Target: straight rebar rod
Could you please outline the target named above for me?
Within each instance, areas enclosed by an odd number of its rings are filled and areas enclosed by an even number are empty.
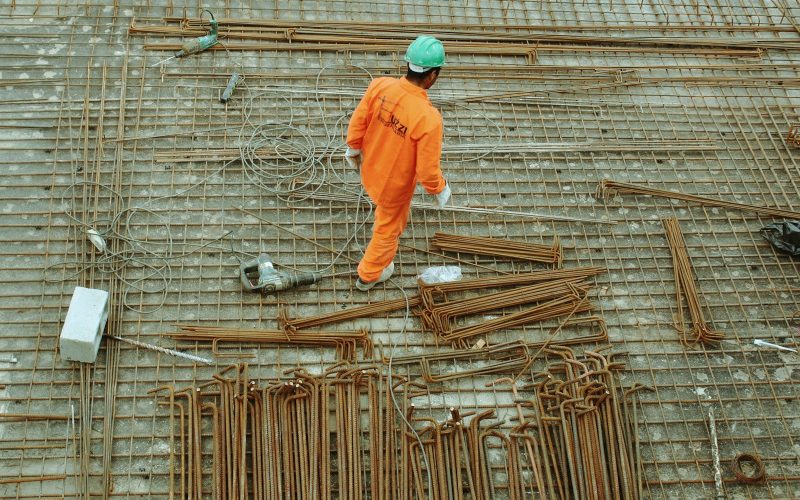
[[[0,414],[0,420],[11,421],[29,421],[52,420],[68,420],[72,417],[68,415],[59,415],[35,413],[10,413],[4,412]]]
[[[518,217],[536,220],[546,220],[580,222],[614,225],[618,223],[618,221],[578,217],[533,213],[529,212],[515,211],[487,208],[455,206],[446,206],[440,209],[430,204],[411,201],[411,207],[415,209],[432,210],[460,213],[466,213]],[[368,197],[363,196],[359,197],[349,194],[340,194],[316,192],[314,193],[298,191],[294,194],[304,199],[309,198],[317,200],[338,201],[343,203],[360,204],[368,205],[372,204]],[[248,213],[244,210],[241,211]]]
[[[14,478],[4,478],[0,479],[0,484],[16,484],[21,483],[36,482],[57,481],[66,479],[67,476],[64,474],[59,475],[53,475],[31,476],[26,476]]]
[[[713,409],[709,409],[708,415],[708,419],[711,441],[711,445],[714,473],[714,478],[716,494],[716,500],[724,500],[726,497],[724,490],[720,461],[719,449],[717,436],[716,423]]]
[[[167,354],[179,357],[200,363],[211,365],[214,364],[213,360],[187,353],[142,342],[113,335],[106,335],[106,336],[125,343],[132,345]]]

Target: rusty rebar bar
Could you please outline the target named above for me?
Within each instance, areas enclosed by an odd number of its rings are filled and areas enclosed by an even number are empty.
[[[539,262],[552,265],[556,268],[560,268],[563,258],[563,254],[559,238],[555,236],[551,245],[547,245],[518,242],[502,238],[467,236],[438,232],[433,237],[430,244],[432,248],[444,251],[478,254]]]
[[[598,198],[607,198],[616,194],[634,194],[651,196],[684,201],[704,206],[708,206],[733,209],[774,217],[790,219],[800,219],[800,212],[776,208],[759,206],[728,201],[707,197],[676,192],[654,188],[647,186],[613,181],[605,178],[598,187]]]
[[[690,345],[698,343],[709,344],[717,343],[724,338],[724,333],[712,331],[705,320],[696,286],[694,273],[683,236],[676,218],[667,218],[662,220],[672,256],[676,288],[676,298],[678,306],[678,317],[676,327],[682,334],[683,341]],[[691,325],[689,330],[685,325],[683,314],[683,301],[684,297],[690,313]]]

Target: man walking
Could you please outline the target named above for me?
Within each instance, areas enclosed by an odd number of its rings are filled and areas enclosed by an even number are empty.
[[[423,35],[412,42],[406,51],[407,75],[400,79],[388,77],[375,79],[370,84],[353,114],[348,127],[346,158],[351,167],[360,169],[362,184],[376,207],[372,238],[358,267],[357,290],[366,291],[390,278],[394,270],[393,259],[397,251],[399,238],[405,228],[416,183],[422,184],[428,194],[437,195],[438,207],[443,208],[452,194],[442,175],[440,165],[443,126],[440,113],[430,102],[426,92],[436,81],[445,62],[444,46],[434,37]]]

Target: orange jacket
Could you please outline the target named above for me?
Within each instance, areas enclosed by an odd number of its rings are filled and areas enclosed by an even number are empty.
[[[369,86],[350,120],[346,141],[350,148],[362,150],[361,180],[367,193],[377,205],[392,206],[408,203],[412,198],[416,182],[420,182],[429,194],[437,194],[443,190],[446,184],[439,165],[442,143],[442,118],[437,109],[430,103],[426,91],[412,84],[404,77],[400,79],[385,77],[373,80]]]

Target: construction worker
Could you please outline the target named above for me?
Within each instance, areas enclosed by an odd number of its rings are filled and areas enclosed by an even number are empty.
[[[383,77],[372,81],[352,116],[348,128],[345,158],[351,167],[360,169],[362,185],[376,207],[372,238],[358,267],[357,290],[366,291],[390,278],[394,270],[393,259],[397,251],[400,237],[406,226],[412,197],[418,181],[429,194],[436,195],[439,208],[444,207],[451,195],[451,190],[441,173],[440,162],[443,128],[441,114],[430,102],[426,92],[436,81],[445,62],[445,54],[443,44],[434,37],[423,35],[412,42],[406,51],[407,73],[402,79]]]

